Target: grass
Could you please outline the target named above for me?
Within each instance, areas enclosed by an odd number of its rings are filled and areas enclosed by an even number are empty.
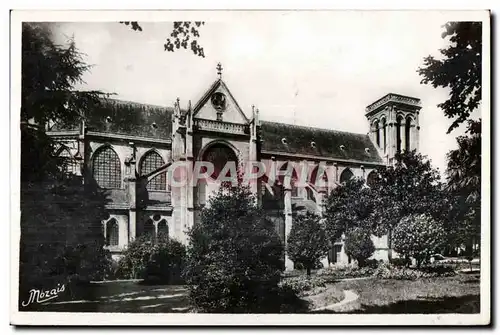
[[[343,290],[349,289],[355,291],[359,296],[359,301],[362,308],[352,313],[467,313],[479,313],[479,298],[480,290],[478,277],[474,275],[459,274],[453,277],[425,278],[412,281],[407,280],[377,279],[366,279],[340,282],[336,284],[338,289]]]
[[[479,274],[459,274],[453,277],[425,278],[411,281],[407,280],[378,279],[374,278],[336,282],[332,284],[327,284],[326,289],[312,291],[302,298],[290,297],[283,312],[288,313],[306,313],[310,310],[332,304],[342,300],[344,290],[353,290],[359,297],[360,308],[348,313],[393,313],[397,314],[410,313],[479,313],[480,299]],[[76,312],[164,313],[181,312],[188,312],[190,308],[186,286],[174,285],[144,285],[137,282],[110,282],[89,284],[76,290],[67,289],[54,303],[46,304],[30,304],[30,310],[43,311]]]
[[[111,313],[115,312],[128,313],[161,313],[184,312],[190,308],[186,288],[179,285],[146,285],[136,282],[109,282],[107,283],[92,283],[71,292],[69,290],[54,303],[50,303],[37,305],[32,305],[32,310],[57,312],[104,312]]]
[[[326,285],[326,289],[316,294],[306,295],[303,299],[309,303],[309,309],[312,310],[323,307],[339,302],[344,299],[344,295],[343,290],[339,289],[336,285]]]

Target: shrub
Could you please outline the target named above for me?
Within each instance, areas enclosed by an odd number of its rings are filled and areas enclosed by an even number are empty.
[[[403,218],[395,228],[393,232],[393,246],[395,251],[403,255],[408,259],[414,256],[418,268],[424,262],[428,262],[430,258],[445,242],[445,232],[443,226],[430,217],[424,214],[412,215]]]
[[[409,260],[404,258],[394,258],[390,260],[390,262],[393,266],[397,267],[401,267],[408,266],[409,264]]]
[[[118,264],[117,277],[133,279],[142,279],[146,281],[156,281],[168,283],[178,283],[181,279],[181,275],[185,262],[186,254],[186,250],[183,244],[177,241],[164,236],[159,236],[155,244],[149,236],[141,236],[129,244]]]
[[[326,282],[324,278],[317,276],[299,276],[295,277],[291,277],[283,279],[279,284],[279,288],[288,288],[292,290],[299,296],[304,296],[310,294],[315,294],[322,290],[326,288]]]
[[[375,259],[369,259],[365,261],[365,267],[370,267],[368,268],[376,269],[379,265],[383,261]]]
[[[454,270],[449,267],[427,267],[419,269],[413,269],[405,267],[395,267],[388,263],[381,263],[375,271],[374,276],[381,279],[413,280],[421,278],[426,278],[443,277],[452,276],[456,274]]]
[[[324,278],[328,282],[336,281],[340,279],[355,278],[369,277],[373,275],[375,271],[375,269],[371,267],[367,266],[361,268],[351,265],[341,267],[335,267],[323,269],[317,272],[317,276]]]
[[[345,247],[345,251],[347,255],[357,260],[359,266],[361,267],[365,266],[367,259],[372,256],[375,250],[375,247],[371,238],[371,233],[362,228],[356,227],[347,232],[346,236]]]
[[[287,242],[287,251],[288,255],[293,262],[300,263],[307,271],[308,277],[311,273],[311,270],[320,262],[321,258],[326,256],[329,249],[328,241],[324,227],[320,222],[319,216],[308,212],[304,215],[298,215],[294,220]]]
[[[223,186],[216,195],[210,198],[208,205],[201,211],[201,220],[188,233],[190,240],[185,278],[189,287],[189,297],[192,304],[197,310],[207,312],[279,312],[281,307],[279,283],[284,265],[284,250],[273,223],[267,219],[265,213],[255,205],[255,200],[247,187],[239,185],[232,188]]]

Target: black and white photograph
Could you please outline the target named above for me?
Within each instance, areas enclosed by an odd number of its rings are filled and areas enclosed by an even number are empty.
[[[11,323],[15,325],[194,325],[198,324],[335,325],[487,325],[491,322],[490,203],[490,11],[215,10],[211,11],[11,11],[11,251]]]

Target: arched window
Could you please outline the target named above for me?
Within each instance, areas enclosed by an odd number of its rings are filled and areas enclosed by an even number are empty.
[[[378,177],[378,175],[376,171],[373,171],[368,174],[366,182],[368,186],[372,187],[375,183]]]
[[[349,168],[345,168],[347,169],[344,169],[340,176],[340,183],[344,183],[353,178],[354,178],[354,174],[352,172]]]
[[[377,146],[380,147],[380,129],[378,120],[377,120],[374,125],[374,129],[375,133],[376,141]]]
[[[169,233],[168,227],[167,223],[165,219],[162,219],[157,225],[158,234],[158,238],[163,238],[168,239]]]
[[[411,149],[410,138],[411,140],[411,118],[408,117],[406,120],[405,129],[405,140],[406,138],[405,145],[405,149],[406,151],[410,151]]]
[[[143,235],[148,236],[150,237],[151,241],[154,241],[155,237],[155,227],[153,221],[150,219],[148,219],[145,223],[143,229]]]
[[[396,133],[397,148],[397,152],[400,152],[402,148],[402,137],[401,128],[403,121],[403,120],[402,116],[398,116],[396,122]]]
[[[297,172],[293,165],[289,168],[289,164],[285,162],[280,168],[279,179],[281,183],[285,186],[285,178],[284,174],[289,172],[288,169],[291,169],[292,175],[290,179],[291,187],[291,196],[294,197],[298,197],[299,195],[299,191],[297,185],[298,181],[298,177]]]
[[[118,225],[116,219],[112,218],[106,222],[106,245],[111,246],[117,246],[119,242],[119,232]]]
[[[314,168],[310,176],[309,183],[313,185],[319,191],[328,191],[328,185],[329,183],[327,171],[328,167],[326,165],[324,166],[319,166],[319,165],[315,167]]]
[[[387,131],[386,119],[384,117],[382,120],[383,142],[383,147],[384,153],[386,152],[387,140],[387,135],[386,137]]]
[[[104,188],[121,188],[121,165],[120,160],[118,156],[112,148],[108,147],[104,147],[96,152],[94,156],[93,163],[93,176],[99,187]]]
[[[308,200],[311,200],[316,201],[316,198],[315,198],[313,190],[309,187],[306,187],[307,197]]]
[[[141,175],[145,175],[155,170],[164,165],[164,161],[160,155],[155,151],[150,151],[145,154],[141,161],[140,168]],[[166,171],[157,175],[149,181],[146,187],[147,190],[154,191],[166,191]]]
[[[206,194],[207,182],[204,180],[199,179],[197,185],[197,191],[196,196],[197,194],[197,199],[196,203],[200,206],[205,206],[206,204],[207,196]]]
[[[238,160],[236,155],[234,151],[228,146],[223,144],[218,143],[211,146],[204,154],[204,160],[213,164],[214,170],[211,176],[213,179],[217,179],[220,173],[224,168],[228,162],[234,163],[235,167],[238,168]],[[225,177],[237,177],[231,175],[231,170],[228,171]]]

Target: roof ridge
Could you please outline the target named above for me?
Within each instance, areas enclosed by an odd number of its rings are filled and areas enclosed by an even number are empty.
[[[368,136],[368,135],[364,133],[360,133],[344,131],[333,129],[317,127],[312,126],[298,125],[288,123],[280,122],[273,121],[261,120],[262,123],[271,123],[288,126],[298,128],[316,130],[320,130],[328,132],[346,134],[357,135],[364,136]]]
[[[124,104],[127,104],[151,107],[155,107],[169,109],[173,109],[173,107],[171,106],[160,105],[154,104],[145,103],[129,100],[120,99],[114,98],[107,98],[104,100],[109,100]]]

